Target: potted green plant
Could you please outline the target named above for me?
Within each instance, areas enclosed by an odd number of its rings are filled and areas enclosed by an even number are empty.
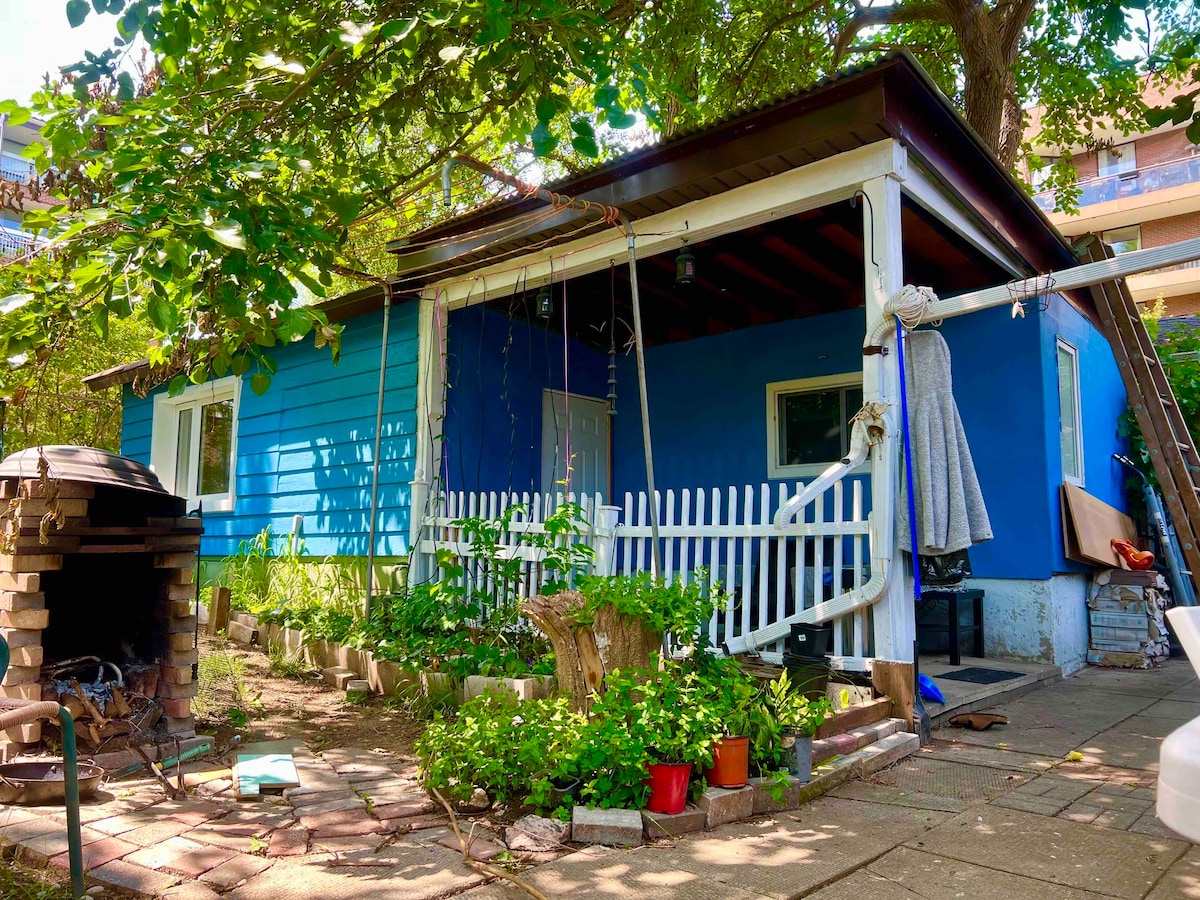
[[[810,699],[797,689],[784,672],[766,687],[765,705],[779,726],[779,746],[784,766],[789,773],[805,783],[811,780],[812,758],[812,741],[831,708],[826,696]]]
[[[720,715],[722,728],[720,738],[713,744],[712,763],[704,772],[709,786],[728,788],[742,787],[748,783],[749,774],[750,736],[756,709],[760,702],[758,692],[752,679],[744,674],[732,659],[720,659],[702,667],[701,677],[707,690],[705,699]]]

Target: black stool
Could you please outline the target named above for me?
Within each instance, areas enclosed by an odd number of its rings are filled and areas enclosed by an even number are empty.
[[[951,665],[961,665],[959,603],[969,601],[973,603],[972,625],[966,627],[967,632],[973,633],[973,655],[977,658],[984,657],[983,599],[985,592],[981,589],[960,589],[931,589],[922,591],[921,599],[933,601],[944,599],[948,601],[949,660]],[[923,630],[930,630],[940,633],[942,629],[929,626],[918,626]]]

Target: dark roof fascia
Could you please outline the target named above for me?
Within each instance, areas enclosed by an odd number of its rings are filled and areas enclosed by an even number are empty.
[[[859,124],[875,124],[884,116],[883,96],[879,89],[889,68],[914,64],[909,56],[897,54],[873,65],[821,82],[803,93],[632,152],[590,170],[546,185],[549,189],[562,194],[620,208],[739,166],[776,156],[779,149],[793,150],[818,144]],[[497,241],[495,236],[452,242],[457,235],[506,223],[523,214],[545,208],[538,199],[515,198],[498,202],[389,243],[386,248],[399,256],[399,275],[424,263],[454,259],[484,243]],[[504,239],[546,232],[595,217],[594,213],[568,210],[526,231],[515,231]],[[442,240],[448,244],[406,255],[405,247]]]

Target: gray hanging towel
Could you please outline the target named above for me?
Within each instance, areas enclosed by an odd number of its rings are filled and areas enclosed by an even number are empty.
[[[940,332],[920,329],[908,335],[905,346],[905,357],[916,512],[919,553],[926,556],[938,556],[963,550],[974,544],[991,539],[993,535],[964,430],[952,392],[951,360],[948,347]],[[900,504],[897,512],[899,548],[908,551],[911,547],[906,472],[902,458]]]

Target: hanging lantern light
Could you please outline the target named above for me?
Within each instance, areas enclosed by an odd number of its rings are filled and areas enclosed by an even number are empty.
[[[685,244],[678,254],[676,260],[676,276],[675,281],[676,285],[690,285],[696,281],[696,258],[687,245]]]
[[[539,318],[545,320],[550,319],[553,313],[553,301],[552,294],[549,284],[541,288],[536,297],[536,313]]]

